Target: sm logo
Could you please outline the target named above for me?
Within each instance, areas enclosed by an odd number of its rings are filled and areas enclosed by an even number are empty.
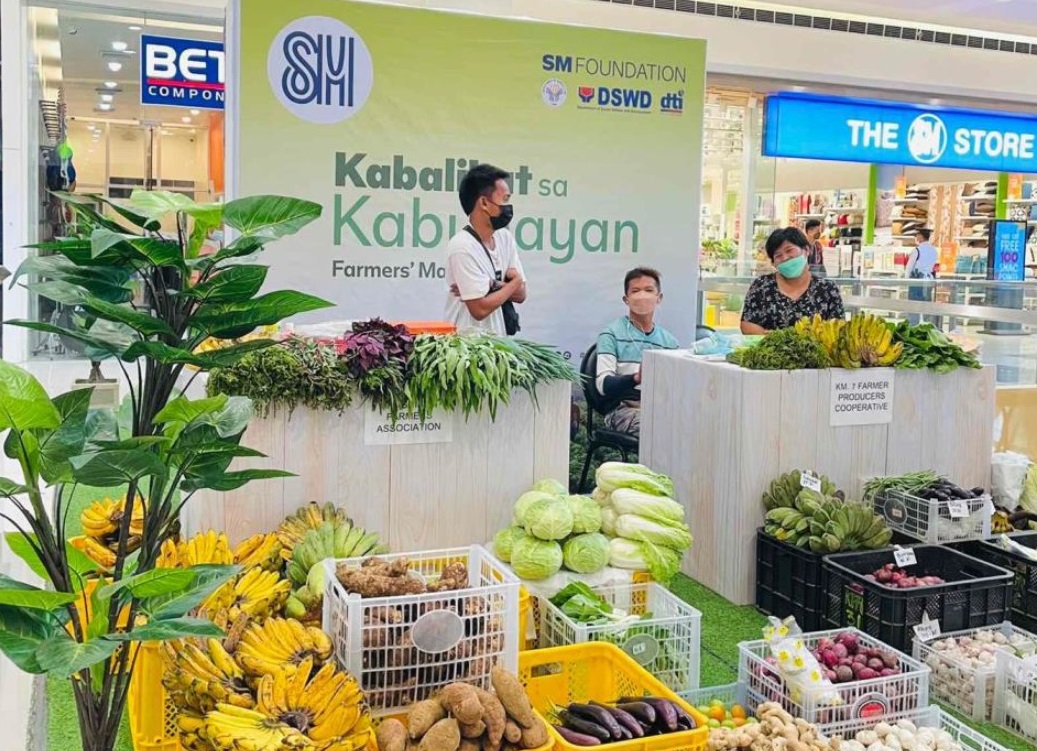
[[[912,123],[909,129],[907,139],[908,148],[913,158],[920,163],[929,164],[936,162],[944,155],[948,142],[948,133],[944,122],[937,116],[933,114],[924,114],[917,117]]]
[[[365,104],[373,85],[373,65],[370,53],[364,42],[354,30],[339,20],[327,17],[310,16],[298,19],[281,30],[269,49],[267,63],[268,81],[276,97],[285,108],[298,118],[317,124],[330,124],[340,122],[354,115]]]

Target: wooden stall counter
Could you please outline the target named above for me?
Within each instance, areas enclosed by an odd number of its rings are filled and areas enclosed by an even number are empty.
[[[646,352],[642,389],[641,462],[673,478],[678,499],[685,504],[695,543],[685,560],[684,572],[737,604],[750,604],[755,600],[755,536],[765,517],[761,496],[774,478],[794,469],[812,469],[826,475],[851,498],[860,498],[864,482],[873,477],[931,469],[966,487],[989,486],[995,403],[995,368],[961,369],[949,374],[886,369],[771,372],[745,370],[732,365],[695,358],[685,351]],[[848,389],[861,397],[838,399]],[[846,406],[857,401],[871,405],[863,408]]]

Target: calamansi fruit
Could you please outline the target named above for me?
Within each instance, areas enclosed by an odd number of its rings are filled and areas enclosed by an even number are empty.
[[[726,719],[727,715],[725,708],[721,705],[710,706],[710,709],[708,715],[711,718],[718,721],[722,721]]]
[[[730,713],[733,718],[739,718],[746,719],[746,713],[745,708],[738,704],[736,704],[731,707]]]

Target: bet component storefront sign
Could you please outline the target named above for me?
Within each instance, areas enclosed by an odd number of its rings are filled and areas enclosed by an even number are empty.
[[[784,92],[766,97],[763,153],[767,156],[905,165],[918,165],[946,168],[1028,173],[1037,171],[1037,118],[1014,114],[918,105],[908,103],[846,98]]]
[[[141,40],[141,103],[145,105],[173,106],[222,110],[224,106],[226,70],[224,45],[220,42],[142,35]]]
[[[475,164],[491,163],[511,172],[515,218],[511,226],[528,280],[528,301],[519,307],[523,337],[556,344],[576,359],[612,319],[623,314],[623,276],[636,265],[659,269],[666,296],[659,321],[685,343],[693,336],[697,272],[705,44],[697,40],[476,16],[345,0],[247,0],[234,8],[239,26],[234,85],[237,129],[233,136],[238,195],[277,193],[307,198],[324,205],[323,217],[290,241],[267,250],[270,288],[298,288],[336,302],[338,309],[301,316],[300,321],[339,319],[442,320],[447,302],[446,244],[466,224],[456,195],[461,178]]]

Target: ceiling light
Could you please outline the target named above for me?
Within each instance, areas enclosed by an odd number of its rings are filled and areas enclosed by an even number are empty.
[[[111,45],[113,50],[117,52],[125,52],[128,48],[128,43],[121,41],[114,41]]]
[[[104,111],[109,111],[113,108],[111,103],[105,103],[103,102],[98,104],[98,109]]]
[[[132,31],[141,31],[142,27],[138,25],[130,25],[132,26],[128,26],[128,29]]]
[[[109,61],[107,64],[107,68],[112,72],[119,72],[123,66],[121,62],[115,61]]]
[[[191,109],[189,113],[193,116],[197,116],[201,113],[199,109]]]
[[[185,116],[181,118],[181,119],[183,123],[190,123],[192,119],[190,118],[192,117]]]
[[[107,88],[110,89],[114,89],[118,87],[118,83],[114,81],[105,81],[103,85]]]
[[[99,98],[103,102],[111,102],[114,98],[114,94],[100,94]]]

